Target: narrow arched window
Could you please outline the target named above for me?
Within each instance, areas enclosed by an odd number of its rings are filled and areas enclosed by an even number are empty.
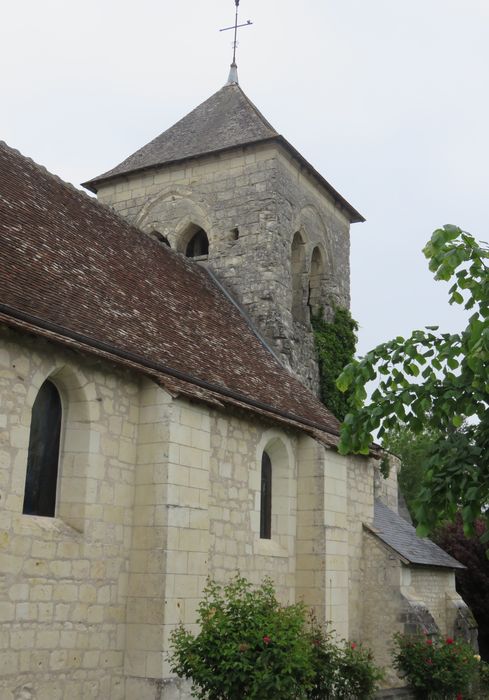
[[[263,451],[261,469],[261,496],[260,519],[260,538],[265,539],[271,539],[271,527],[272,505],[272,467],[269,455]]]
[[[324,265],[321,253],[317,246],[313,251],[311,259],[311,266],[309,284],[308,304],[311,315],[316,315],[320,311],[323,299],[322,298],[322,286],[324,275]]]
[[[187,257],[196,257],[208,255],[209,249],[209,244],[207,236],[204,230],[200,228],[195,233],[191,238],[187,244],[185,253]]]
[[[304,284],[305,256],[304,250],[305,248],[301,235],[297,232],[294,236],[291,248],[291,261],[292,283],[292,315],[295,321],[304,321],[305,313]]]
[[[47,516],[53,517],[55,512],[57,476],[58,470],[60,440],[61,418],[62,413],[60,396],[53,383],[47,380],[42,385],[35,400],[32,411],[23,512],[25,514]]]

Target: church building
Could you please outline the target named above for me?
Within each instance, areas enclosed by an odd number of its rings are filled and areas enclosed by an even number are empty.
[[[343,638],[370,645],[378,664],[386,668],[386,688],[402,685],[389,665],[392,636],[396,631],[423,629],[449,634],[470,634],[471,614],[455,591],[454,570],[461,565],[429,541],[417,538],[413,527],[399,515],[395,464],[388,479],[381,478],[378,457],[338,455],[339,423],[318,399],[318,368],[310,315],[349,306],[349,229],[364,218],[275,130],[243,92],[233,69],[228,83],[180,121],[118,165],[84,184],[98,199],[73,188],[2,142],[0,149],[0,693],[1,700],[189,700],[189,684],[171,676],[168,659],[169,636],[180,621],[195,630],[196,608],[208,577],[227,582],[237,571],[256,583],[270,575],[283,602],[303,600]]]

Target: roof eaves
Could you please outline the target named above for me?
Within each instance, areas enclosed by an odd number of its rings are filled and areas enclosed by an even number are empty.
[[[224,153],[243,148],[247,148],[251,146],[275,141],[278,137],[275,136],[264,139],[253,140],[234,145],[212,150],[208,150],[180,158],[168,160],[163,162],[139,167],[123,172],[110,175],[110,170],[107,176],[103,175],[80,184],[82,186],[96,194],[98,191],[97,187],[108,182],[122,180],[132,175],[180,164],[185,162],[199,159],[208,156],[218,155]]]
[[[410,565],[419,567],[453,569],[462,569],[467,568],[429,539],[418,537],[414,527],[408,523],[395,511],[390,508],[378,498],[374,505],[374,523],[365,525],[384,545],[395,551],[398,557],[406,559]]]
[[[280,134],[276,139],[308,172],[311,176],[321,184],[332,198],[335,205],[347,212],[351,223],[362,223],[367,220],[343,197],[333,187],[300,153],[295,147],[282,136]]]
[[[10,326],[19,327],[32,333],[45,336],[76,348],[103,356],[107,359],[145,374],[164,380],[166,375],[178,383],[183,382],[196,387],[217,397],[226,402],[235,403],[255,412],[268,414],[271,418],[276,417],[280,422],[284,422],[307,431],[317,431],[333,437],[333,442],[337,442],[339,435],[338,431],[305,418],[261,402],[218,385],[214,385],[138,355],[115,347],[103,342],[69,330],[0,303],[0,323]]]
[[[85,182],[81,185],[96,194],[100,185],[113,181],[121,180],[131,175],[179,164],[187,161],[191,161],[211,155],[217,155],[227,152],[256,145],[262,145],[275,142],[280,144],[288,151],[327,192],[332,199],[335,205],[346,212],[351,223],[361,223],[367,220],[343,197],[333,187],[282,135],[277,135],[261,139],[253,140],[227,147],[198,153],[183,157],[140,167],[105,177],[103,176]]]
[[[397,550],[393,545],[389,543],[383,538],[382,533],[373,526],[367,523],[363,523],[363,528],[375,536],[386,549],[396,555],[396,557],[406,565],[429,569],[436,568],[441,568],[449,570],[460,569],[466,569],[466,566],[452,558],[454,563],[454,564],[433,562],[434,563],[416,561],[418,560],[408,558]]]

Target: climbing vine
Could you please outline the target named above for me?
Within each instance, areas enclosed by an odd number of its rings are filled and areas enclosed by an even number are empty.
[[[324,318],[322,309],[311,317],[318,360],[320,380],[320,398],[327,408],[342,422],[348,411],[348,394],[341,393],[336,386],[336,380],[343,368],[353,360],[356,346],[358,323],[352,318],[348,309],[335,308],[333,322],[328,322]]]

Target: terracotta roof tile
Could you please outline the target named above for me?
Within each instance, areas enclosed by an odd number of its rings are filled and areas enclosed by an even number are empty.
[[[49,335],[53,338],[101,353],[117,362],[132,366],[167,381],[177,392],[213,402],[220,401],[274,417],[296,427],[300,425],[313,432],[319,429],[330,435],[325,441],[336,442],[338,422],[314,396],[282,367],[256,337],[240,313],[221,292],[204,269],[128,224],[103,205],[60,180],[4,144],[0,144],[0,234],[2,245],[0,260],[0,309],[8,320]]]

